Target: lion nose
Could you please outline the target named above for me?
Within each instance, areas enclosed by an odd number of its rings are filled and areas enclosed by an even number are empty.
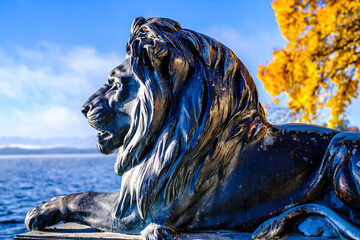
[[[82,107],[81,111],[86,118],[87,116],[88,111],[89,113],[90,107],[90,106],[86,104],[83,106]]]

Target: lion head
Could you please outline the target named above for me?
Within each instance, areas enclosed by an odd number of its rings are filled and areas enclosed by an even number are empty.
[[[227,150],[236,148],[255,136],[260,124],[254,124],[260,119],[265,120],[264,112],[259,102],[256,87],[246,68],[231,50],[210,37],[190,30],[184,29],[175,21],[162,18],[136,18],[132,24],[130,36],[126,49],[127,55],[125,62],[113,70],[110,74],[107,83],[92,96],[83,107],[83,111],[92,126],[100,131],[96,141],[100,151],[107,154],[119,149],[115,165],[115,172],[119,175],[123,175],[120,202],[118,214],[122,214],[129,205],[135,200],[141,217],[145,220],[147,211],[156,198],[163,198],[165,203],[171,201],[189,185],[193,191],[199,191],[222,179],[226,174],[230,161],[236,152]]]

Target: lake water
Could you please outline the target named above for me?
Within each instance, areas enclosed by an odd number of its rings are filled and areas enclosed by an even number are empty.
[[[113,167],[116,155],[107,156],[78,154],[80,155],[46,155],[8,156],[0,156],[0,239],[11,239],[17,234],[22,233],[27,231],[24,224],[24,219],[27,212],[45,200],[49,200],[54,196],[63,195],[75,192],[86,191],[114,192],[119,191],[120,187],[121,178],[114,173]]]

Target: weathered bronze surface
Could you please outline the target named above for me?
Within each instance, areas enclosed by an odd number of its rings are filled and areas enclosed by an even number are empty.
[[[106,83],[85,103],[82,110],[91,126],[99,130],[97,144],[100,152],[108,154],[118,150],[114,171],[122,177],[121,190],[117,193],[82,192],[69,195],[45,202],[28,213],[25,225],[30,229],[40,229],[61,221],[69,222],[76,221],[107,231],[141,234],[147,239],[166,239],[179,232],[188,232],[231,229],[241,231],[253,232],[253,239],[269,239],[295,231],[306,236],[335,237],[360,239],[359,222],[360,192],[360,133],[344,133],[317,126],[297,124],[273,125],[267,122],[254,82],[242,62],[226,47],[208,36],[182,28],[177,22],[162,18],[136,18],[132,26],[125,61],[111,72]]]

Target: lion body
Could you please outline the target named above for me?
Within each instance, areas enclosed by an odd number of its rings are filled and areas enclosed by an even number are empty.
[[[229,164],[229,170],[224,178],[218,177],[214,180],[204,185],[202,189],[195,192],[192,186],[188,185],[176,199],[164,206],[164,200],[160,196],[149,209],[149,222],[154,221],[181,231],[196,231],[210,229],[243,230],[248,231],[252,230],[260,223],[271,216],[280,212],[287,206],[308,202],[323,189],[321,185],[323,178],[320,174],[328,166],[323,166],[323,157],[330,142],[338,132],[330,129],[305,125],[296,124],[266,127],[258,139],[242,146],[227,150],[235,153]]]
[[[242,151],[238,153],[226,178],[218,184],[204,205],[199,209],[205,209],[194,222],[193,228],[207,229],[216,227],[216,229],[234,229],[251,230],[267,218],[282,211],[287,206],[308,202],[314,194],[314,189],[319,188],[319,182],[313,182],[323,167],[321,163],[326,149],[336,132],[329,129],[321,129],[303,125],[285,125],[283,126],[273,126],[265,133],[263,137],[242,147]],[[209,216],[213,216],[213,220],[209,222]],[[235,151],[241,149],[240,145]]]

